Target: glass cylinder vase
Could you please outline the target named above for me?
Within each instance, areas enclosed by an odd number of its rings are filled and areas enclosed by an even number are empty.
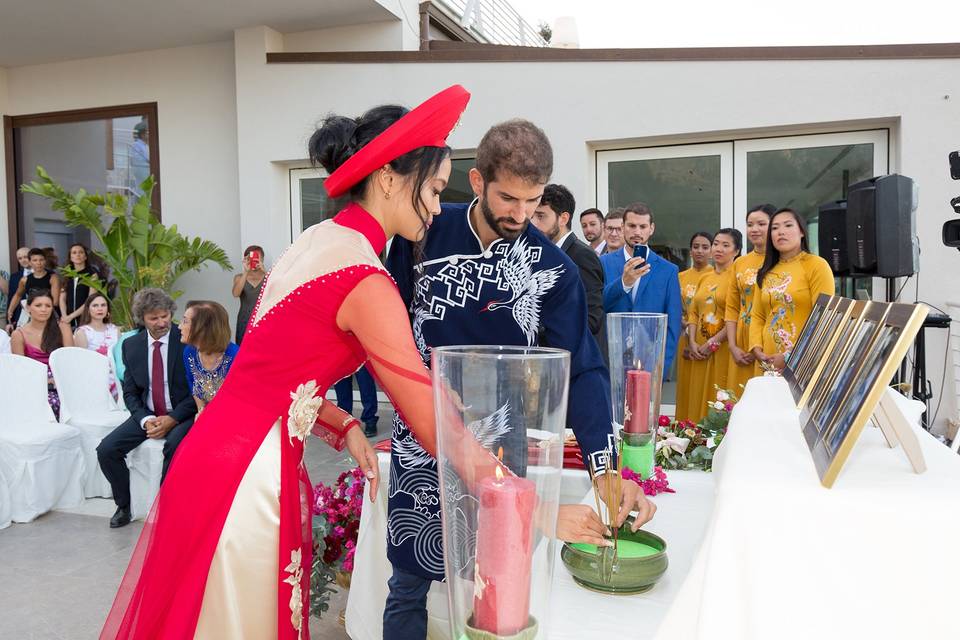
[[[645,479],[652,475],[654,465],[656,438],[660,409],[667,329],[667,315],[654,313],[609,313],[607,323],[612,416],[615,431],[622,434],[623,464]]]
[[[569,353],[562,350],[520,347],[470,346],[434,348],[432,352],[432,373],[437,422],[437,456],[439,472],[445,566],[449,594],[451,634],[453,639],[546,638],[556,549],[555,532],[561,477],[569,375]]]

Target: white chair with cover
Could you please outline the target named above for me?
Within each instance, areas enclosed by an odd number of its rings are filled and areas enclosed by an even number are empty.
[[[0,530],[1,530],[11,525],[12,521],[11,496],[8,482],[3,473],[2,467],[0,467]]]
[[[4,416],[0,424],[0,477],[5,478],[9,490],[10,518],[15,522],[29,522],[53,508],[73,508],[83,503],[83,481],[85,470],[81,433],[72,427],[57,423],[47,400],[47,367],[24,356],[0,354],[0,403],[4,408]]]
[[[131,515],[134,520],[146,518],[159,491],[163,464],[163,452],[164,440],[147,439],[127,455],[127,463],[130,474]]]
[[[109,359],[98,352],[76,347],[66,347],[55,350],[51,355],[50,364],[61,400],[60,421],[79,430],[83,439],[83,451],[86,463],[86,475],[84,483],[84,497],[112,497],[111,486],[101,471],[97,459],[96,448],[102,439],[129,418],[129,412],[119,409],[109,390]]]

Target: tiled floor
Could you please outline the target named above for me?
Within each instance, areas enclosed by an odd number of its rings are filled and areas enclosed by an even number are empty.
[[[70,513],[56,512],[49,513],[28,524],[15,524],[0,532],[0,640],[89,640],[97,637],[142,526],[138,521],[116,531],[108,528],[108,519],[115,507],[109,500],[88,500],[82,508]],[[315,438],[309,444],[306,455],[307,466],[312,482],[332,482],[340,472],[354,466],[347,453],[337,453]],[[347,595],[343,592],[333,596],[328,614],[321,620],[311,619],[311,637],[315,640],[340,640],[348,637],[337,621],[337,615],[345,605]],[[388,435],[392,418],[392,408],[380,405],[380,440]]]

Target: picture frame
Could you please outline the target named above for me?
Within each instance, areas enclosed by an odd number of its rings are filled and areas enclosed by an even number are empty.
[[[787,381],[798,409],[802,408],[809,398],[812,383],[817,379],[826,361],[825,356],[831,352],[841,334],[837,331],[846,325],[850,313],[856,301],[838,296],[830,297],[822,294],[818,298],[798,341],[794,353],[799,346],[800,352],[795,359],[793,353],[782,374]]]
[[[860,312],[853,334],[845,336],[841,353],[838,358],[828,357],[821,368],[819,381],[813,385],[822,392],[811,396],[811,401],[801,410],[801,426],[822,485],[827,488],[832,487],[858,438],[876,410],[890,382],[920,329],[928,312],[926,305],[870,302]],[[915,461],[911,460],[915,470],[920,471]]]

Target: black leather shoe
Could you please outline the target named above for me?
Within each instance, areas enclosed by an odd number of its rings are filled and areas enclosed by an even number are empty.
[[[377,421],[371,421],[365,424],[364,433],[366,437],[371,438],[376,436],[378,432],[377,425]]]
[[[119,507],[111,518],[110,523],[110,528],[119,528],[125,526],[131,522],[131,514],[129,508]]]

